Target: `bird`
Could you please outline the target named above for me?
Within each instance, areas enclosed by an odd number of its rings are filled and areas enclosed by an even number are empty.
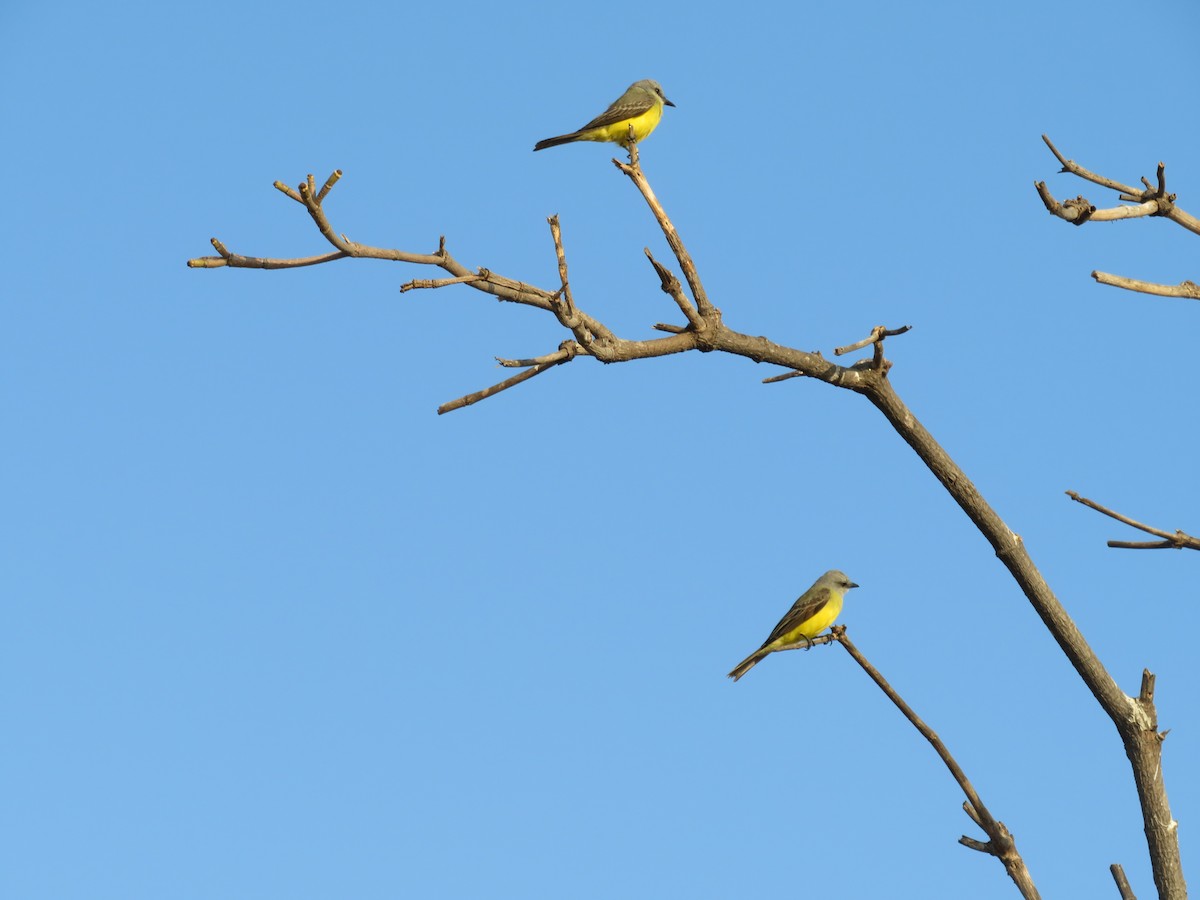
[[[534,151],[577,141],[615,142],[628,149],[630,142],[630,126],[632,126],[634,143],[642,141],[655,129],[661,118],[664,106],[676,106],[666,98],[659,83],[650,79],[643,79],[634,83],[601,114],[576,131],[538,141]]]
[[[839,570],[830,570],[823,574],[796,601],[788,612],[775,627],[761,647],[738,664],[728,675],[736,682],[768,654],[780,650],[791,649],[803,643],[811,644],[811,640],[832,624],[841,612],[844,596],[847,590],[860,587]]]

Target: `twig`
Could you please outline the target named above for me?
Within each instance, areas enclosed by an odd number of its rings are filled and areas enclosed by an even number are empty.
[[[714,318],[719,322],[720,312],[710,301],[704,288],[697,269],[676,230],[654,193],[640,168],[636,152],[636,144],[631,144],[631,161],[628,165],[614,159],[613,163],[634,182],[650,208],[680,265],[690,289],[698,311],[705,328],[708,320]],[[703,329],[696,328],[697,333]]]
[[[443,279],[414,279],[402,285],[398,290],[402,293],[416,289],[435,289],[460,284],[470,284],[480,280],[486,280],[486,274],[477,273],[475,274]]]
[[[516,368],[521,368],[565,361],[561,358],[561,354],[565,352],[571,355],[586,355],[586,348],[574,342],[564,342],[560,346],[558,351],[538,357],[522,359],[510,359],[495,357],[496,361],[501,367]]]
[[[1107,542],[1107,547],[1125,549],[1187,549],[1200,550],[1200,539],[1178,530],[1172,533],[1145,524],[1117,512],[1091,500],[1083,497],[1074,491],[1069,490],[1064,492],[1073,500],[1125,524],[1164,539],[1156,542],[1132,542],[1111,540]]]
[[[672,297],[678,307],[688,321],[692,329],[701,330],[705,328],[705,324],[696,309],[687,298],[682,289],[682,284],[667,267],[659,263],[648,248],[644,248],[644,253],[660,278],[660,283],[662,291]],[[655,325],[659,330],[672,331],[667,326]],[[681,333],[687,329],[680,328],[673,333]]]
[[[1079,165],[1072,160],[1066,159],[1047,136],[1043,134],[1042,139],[1054,155],[1062,165],[1061,172],[1074,174],[1084,179],[1112,190],[1121,192],[1128,195],[1141,194],[1136,188],[1099,175]]]
[[[968,815],[990,838],[986,844],[965,836],[959,839],[962,845],[997,857],[1025,898],[1036,898],[1040,896],[1029,872],[1016,848],[1015,840],[1004,824],[995,819],[987,809],[974,787],[938,735],[922,720],[864,656],[847,636],[845,626],[835,626],[830,637],[840,643],[843,647],[935,750],[967,798],[964,808]]]
[[[833,633],[829,633],[808,640],[808,643],[797,643],[780,647],[773,652],[782,652],[796,650],[809,650],[817,646],[831,644],[839,641],[839,638]]]
[[[890,330],[881,325],[872,329],[871,335],[852,344],[834,349],[834,354],[838,356],[844,355],[872,344],[880,344],[885,337],[899,335],[911,330],[912,326],[908,325],[895,329]]]
[[[290,259],[252,257],[232,253],[215,237],[210,240],[220,255],[216,257],[201,257],[188,260],[187,265],[193,268],[214,268],[226,266],[233,268],[281,269],[315,265],[349,257],[371,258],[425,265],[443,265],[449,258],[444,252],[444,243],[438,254],[418,254],[360,245],[335,232],[323,209],[322,202],[341,177],[341,170],[334,170],[318,193],[315,188],[315,177],[310,173],[298,189],[293,189],[277,180],[273,185],[287,196],[305,206],[322,234],[335,248],[337,252],[325,255]],[[451,272],[457,276],[468,275],[467,270]]]
[[[874,327],[870,336],[852,344],[834,349],[835,356],[841,356],[873,344],[874,348],[872,368],[885,374],[890,367],[883,355],[883,344],[886,337],[904,334],[913,327],[908,325],[895,329],[888,329],[881,325]]]
[[[537,363],[525,371],[488,388],[467,395],[439,406],[437,410],[438,415],[466,407],[530,379],[556,366],[569,361],[577,356],[574,349],[563,346],[559,351],[542,358],[547,361]],[[502,365],[516,361],[500,361]]]
[[[214,268],[227,266],[233,268],[280,269],[303,267],[329,262],[340,259],[347,258],[348,254],[341,252],[303,258],[287,259],[257,258],[231,253],[216,237],[209,239],[220,255],[216,257],[201,257],[188,260],[187,265],[192,268]]]
[[[573,327],[578,324],[577,317],[568,279],[568,270],[558,215],[547,218],[555,248],[561,287],[555,296],[561,296],[561,310],[556,309],[560,322],[568,327]]]

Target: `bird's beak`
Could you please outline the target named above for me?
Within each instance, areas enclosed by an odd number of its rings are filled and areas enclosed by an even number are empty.
[[[664,105],[673,107],[677,106],[674,103],[664,97],[663,99],[664,101]]]
[[[853,588],[857,588],[860,586],[856,583],[851,582],[848,586],[848,589]]]

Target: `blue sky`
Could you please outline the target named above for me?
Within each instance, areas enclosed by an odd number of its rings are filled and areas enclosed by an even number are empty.
[[[345,170],[326,207],[336,228],[361,242],[427,253],[443,233],[459,261],[551,288],[557,275],[545,217],[560,215],[577,303],[631,338],[676,317],[641,252],[669,253],[639,197],[597,144],[530,153],[535,140],[581,126],[637,78],[656,77],[676,105],[641,151],[643,165],[732,327],[826,355],[880,324],[915,328],[887,344],[896,388],[1017,533],[1120,685],[1135,692],[1143,666],[1156,672],[1167,784],[1188,865],[1200,802],[1196,560],[1191,554],[1108,551],[1105,539],[1135,535],[1066,499],[1069,488],[1164,528],[1198,531],[1193,302],[1142,297],[1094,285],[1093,268],[1164,283],[1198,277],[1195,237],[1158,220],[1073,228],[1045,214],[1032,183],[1108,206],[1114,198],[1057,172],[1040,134],[1091,169],[1131,183],[1161,160],[1183,208],[1200,212],[1197,10],[1187,3],[1096,3],[1080,11],[1023,1],[985,6],[863,3],[706,10],[691,3],[452,5],[158,4],[27,6],[0,11],[6,43],[3,381],[3,718],[6,727],[0,894],[16,898],[737,897],[769,892],[840,897],[1015,897],[998,863],[955,844],[974,830],[936,757],[838,648],[773,656],[734,686],[724,678],[820,572],[838,566],[860,583],[841,617],[858,645],[949,744],[996,816],[1010,826],[1044,896],[1115,896],[1106,866],[1123,862],[1139,895],[1152,892],[1134,789],[1117,736],[982,539],[879,415],[859,397],[801,380],[762,386],[773,370],[707,353],[605,368],[582,359],[475,407],[439,418],[437,405],[502,379],[492,358],[547,354],[565,337],[548,317],[460,290],[398,293],[421,269],[365,260],[285,272],[187,270],[214,235],[249,256],[305,256],[329,250],[302,209],[270,186]]]

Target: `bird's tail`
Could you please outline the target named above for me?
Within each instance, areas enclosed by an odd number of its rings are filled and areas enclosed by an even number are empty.
[[[767,654],[760,648],[742,661],[729,673],[727,677],[731,678],[736,682],[760,661]]]
[[[534,149],[535,152],[541,150],[579,140],[579,132],[575,132],[541,140],[536,143]]]

